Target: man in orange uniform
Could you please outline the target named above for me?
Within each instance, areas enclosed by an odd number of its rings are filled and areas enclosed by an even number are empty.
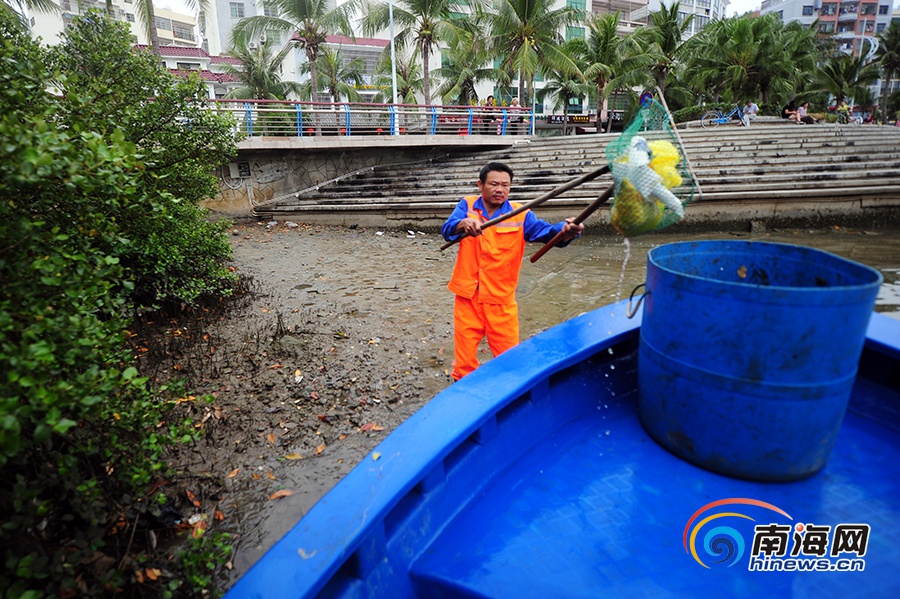
[[[540,219],[528,210],[483,230],[482,223],[519,208],[520,204],[508,201],[513,173],[510,166],[493,161],[481,169],[477,184],[481,195],[463,197],[441,229],[442,235],[449,242],[464,236],[460,243],[456,262],[448,288],[456,295],[454,309],[454,335],[455,351],[452,378],[458,380],[480,366],[477,354],[478,345],[486,334],[491,352],[495,356],[519,343],[518,307],[515,296],[526,241],[547,242],[561,230],[565,233],[560,246],[567,244],[582,233],[584,225],[572,223],[573,218],[553,225]]]

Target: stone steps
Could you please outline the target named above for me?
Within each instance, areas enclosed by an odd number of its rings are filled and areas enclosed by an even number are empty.
[[[900,205],[900,129],[892,127],[839,125],[798,126],[777,123],[747,128],[723,126],[710,131],[697,128],[678,131],[703,193],[695,204],[709,206],[739,202],[749,206],[787,201],[813,206],[818,202],[847,202],[848,198]],[[525,202],[606,164],[606,147],[620,138],[616,133],[550,138],[535,138],[507,149],[451,154],[424,164],[380,166],[296,196],[287,196],[257,208],[257,215],[384,213],[386,218],[433,221],[442,220],[463,195],[478,193],[475,183],[479,169],[489,161],[503,161],[516,171],[513,198]],[[541,207],[574,214],[613,183],[608,174],[573,189]]]

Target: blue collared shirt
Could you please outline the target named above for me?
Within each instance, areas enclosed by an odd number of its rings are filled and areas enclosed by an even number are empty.
[[[532,211],[528,210],[525,215],[523,230],[525,240],[531,242],[547,242],[564,228],[565,222],[552,224],[537,217]],[[468,217],[468,202],[463,198],[456,206],[450,216],[441,228],[442,235],[446,241],[456,241],[462,235],[455,232],[459,222]],[[493,214],[488,217],[488,211],[480,196],[473,204],[473,208],[479,211],[488,220],[512,211],[513,207],[508,200]],[[568,242],[559,242],[558,247],[568,246]]]

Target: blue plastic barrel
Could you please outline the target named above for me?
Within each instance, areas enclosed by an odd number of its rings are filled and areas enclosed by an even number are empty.
[[[823,251],[785,244],[741,241],[705,241],[668,244],[652,249],[648,255],[647,283],[639,350],[639,413],[643,426],[658,443],[689,462],[723,474],[755,480],[784,481],[810,476],[825,465],[834,445],[848,403],[868,325],[882,277],[879,271]]]

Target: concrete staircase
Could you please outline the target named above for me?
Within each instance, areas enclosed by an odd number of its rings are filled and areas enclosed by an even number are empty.
[[[684,224],[763,221],[767,223],[828,218],[896,218],[900,212],[900,127],[864,125],[789,125],[779,120],[754,124],[750,129],[727,124],[713,130],[690,128],[679,131],[703,194],[689,206]],[[515,172],[512,198],[524,202],[606,164],[605,148],[618,134],[524,139],[507,149],[457,154],[427,162],[378,167],[257,209],[257,216],[339,224],[409,224],[421,228],[439,226],[462,196],[478,192],[475,183],[479,169],[489,161],[506,162]],[[613,182],[608,174],[573,189],[537,208],[536,213],[549,220],[575,215]],[[608,210],[600,210],[586,225],[607,221]]]

